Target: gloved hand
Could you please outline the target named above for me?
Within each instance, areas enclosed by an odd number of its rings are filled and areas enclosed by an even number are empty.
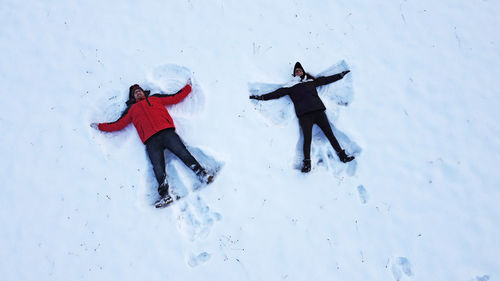
[[[248,97],[250,98],[248,99],[262,100],[264,99],[260,96],[256,95],[252,95]]]
[[[342,75],[343,78],[348,72],[349,74],[350,70],[345,70],[347,71],[344,71],[341,73]]]
[[[99,130],[98,129],[98,123],[91,123],[90,126],[91,128]]]
[[[189,79],[188,79],[186,84],[192,86],[192,81],[190,77]]]

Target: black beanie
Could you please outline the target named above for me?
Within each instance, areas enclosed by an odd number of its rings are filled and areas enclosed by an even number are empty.
[[[295,67],[294,65],[293,74],[291,74],[295,76],[295,70],[298,68],[302,69],[302,70],[305,74],[305,71],[301,64],[299,63],[301,62],[296,62]]]
[[[134,91],[138,89],[142,90],[144,93],[144,90],[137,84],[133,84],[135,85],[130,86],[129,91],[129,99],[134,100],[135,100],[134,95]]]

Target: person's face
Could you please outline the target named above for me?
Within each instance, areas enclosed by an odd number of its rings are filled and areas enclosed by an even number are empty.
[[[139,101],[137,100],[141,100],[145,98],[145,95],[143,91],[139,89],[136,89],[133,94],[135,99],[135,100]]]
[[[294,75],[295,77],[299,76],[300,77],[304,74],[303,70],[301,68],[297,68],[296,70],[295,68]]]

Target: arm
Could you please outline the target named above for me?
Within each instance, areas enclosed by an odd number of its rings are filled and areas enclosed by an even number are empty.
[[[183,100],[187,95],[191,92],[192,88],[190,84],[188,84],[182,89],[174,94],[156,94],[152,96],[155,97],[159,97],[162,104],[165,105],[176,104]]]
[[[285,88],[280,88],[270,93],[259,96],[257,95],[252,95],[248,98],[252,99],[261,100],[265,100],[276,99],[284,96],[288,94]]]
[[[105,131],[108,132],[120,130],[126,127],[131,121],[131,117],[129,113],[128,112],[129,108],[127,108],[126,111],[117,121],[109,123],[101,123],[97,124],[97,128],[101,131]]]
[[[340,73],[329,76],[321,77],[316,78],[314,82],[315,82],[316,87],[321,86],[335,82],[343,78],[346,74],[350,72],[351,71],[347,70]]]

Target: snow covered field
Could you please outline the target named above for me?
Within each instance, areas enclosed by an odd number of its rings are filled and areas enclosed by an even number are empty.
[[[488,0],[288,1],[171,0],[167,1],[0,1],[0,79],[2,98],[0,117],[0,176],[3,191],[0,200],[0,275],[2,280],[423,280],[487,281],[500,279],[500,225],[500,175],[497,168],[500,157],[500,32],[500,2]],[[115,121],[124,108],[129,85],[138,83],[155,91],[176,92],[191,76],[195,90],[184,102],[169,108],[180,136],[205,166],[223,166],[214,184],[196,193],[189,192],[195,178],[175,157],[169,156],[168,175],[177,190],[190,195],[167,209],[156,210],[152,205],[156,195],[154,176],[145,149],[132,125],[116,133],[101,133],[89,127],[89,123]],[[305,176],[296,168],[301,158],[301,134],[289,99],[262,102],[250,101],[249,94],[288,83],[296,60],[312,75],[348,68],[352,71],[343,79],[319,91],[341,144],[358,157],[353,163],[341,164],[320,131],[315,129],[312,148],[313,171]]]

